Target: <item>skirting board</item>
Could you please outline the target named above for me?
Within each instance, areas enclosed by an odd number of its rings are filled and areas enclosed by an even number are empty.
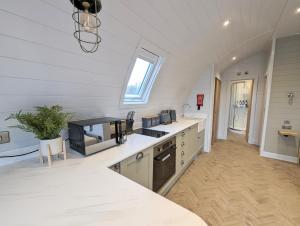
[[[284,155],[270,152],[265,151],[261,151],[260,154],[260,156],[270,158],[279,160],[286,161],[294,163],[298,163],[298,158],[296,157]]]

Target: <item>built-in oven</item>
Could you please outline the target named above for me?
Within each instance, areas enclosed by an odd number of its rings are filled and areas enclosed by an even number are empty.
[[[158,191],[162,188],[171,177],[175,174],[176,168],[176,137],[173,137],[155,147],[154,148],[153,170],[153,191],[157,192]]]

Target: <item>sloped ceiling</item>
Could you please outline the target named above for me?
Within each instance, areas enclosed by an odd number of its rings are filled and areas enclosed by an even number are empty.
[[[189,80],[183,74],[181,78],[176,78],[177,82],[182,82],[186,85],[185,81],[192,83],[200,73],[201,69],[205,68],[210,64],[215,64],[215,68],[216,72],[221,72],[233,63],[231,59],[234,55],[239,59],[243,59],[256,52],[269,48],[273,36],[281,37],[295,34],[300,32],[300,15],[295,15],[295,9],[300,7],[300,0],[187,0],[183,1],[179,0],[102,0],[104,8],[101,17],[103,24],[103,29],[104,47],[105,45],[105,40],[110,39],[112,34],[116,39],[122,38],[134,46],[137,41],[142,38],[152,41],[170,53],[175,61],[173,65],[184,67],[183,73],[187,70],[192,74]],[[67,1],[59,1],[41,0],[51,4],[70,13],[70,7]],[[223,21],[230,19],[230,25],[226,28],[222,27]],[[128,36],[128,29],[133,33]]]
[[[221,72],[232,63],[231,59],[233,55],[241,59],[246,57],[269,46],[273,35],[281,37],[295,34],[300,32],[300,16],[295,14],[295,9],[300,6],[300,0],[187,0],[183,1],[177,0],[102,0],[104,7],[101,17],[103,24],[103,36],[109,38],[109,35],[120,36],[126,33],[122,38],[134,45],[138,38],[143,38],[151,40],[163,47],[172,54],[180,56],[179,58],[183,65],[188,62],[191,68],[204,68],[208,64],[215,63],[217,72]],[[70,13],[70,6],[68,1],[60,1],[40,0],[50,4],[66,12]],[[228,19],[232,22],[228,28],[222,27],[223,22]],[[132,36],[127,36],[128,29],[137,34]]]
[[[135,49],[143,38],[164,50],[169,54],[154,86],[148,106],[135,107],[137,119],[143,115],[156,113],[163,108],[174,108],[180,111],[183,103],[204,69],[213,63],[218,73],[230,65],[232,56],[236,56],[240,59],[260,50],[268,47],[273,35],[286,36],[299,32],[300,15],[295,15],[295,9],[300,6],[300,0],[132,0],[102,0],[103,8],[100,14],[102,23],[101,30],[102,42],[98,51],[93,54],[83,54],[73,36],[72,6],[69,0],[14,0],[12,1],[2,1],[0,7],[0,99],[1,103],[0,114],[0,129],[7,129],[9,123],[2,120],[10,113],[21,109],[31,111],[35,105],[61,104],[68,111],[76,112],[80,116],[87,117],[103,115],[124,116],[129,109],[120,108],[119,103],[122,90]],[[0,151],[25,145],[25,141],[31,140],[32,136],[27,136],[18,131],[13,131],[11,144],[1,146]],[[227,18],[232,22],[226,29],[222,25]]]

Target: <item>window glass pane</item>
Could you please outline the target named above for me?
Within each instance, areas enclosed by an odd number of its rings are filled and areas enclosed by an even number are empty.
[[[127,87],[125,95],[127,97],[134,96],[138,96],[145,80],[148,73],[147,72],[151,69],[152,65],[151,63],[142,59],[138,58],[137,58],[133,69],[131,73],[129,81]]]

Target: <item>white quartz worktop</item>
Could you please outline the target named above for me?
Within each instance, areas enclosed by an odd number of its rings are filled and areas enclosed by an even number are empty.
[[[157,194],[110,170],[107,167],[158,143],[192,125],[196,124],[200,120],[190,120],[182,119],[170,125],[162,125],[152,128],[169,132],[169,134],[161,138],[154,138],[135,134],[128,136],[128,141],[124,144],[85,158],[54,162],[53,167],[17,168],[6,167],[0,168],[0,224],[7,226],[15,225],[30,226],[36,225],[75,226],[97,225],[110,226],[199,226],[207,225],[200,217]]]

